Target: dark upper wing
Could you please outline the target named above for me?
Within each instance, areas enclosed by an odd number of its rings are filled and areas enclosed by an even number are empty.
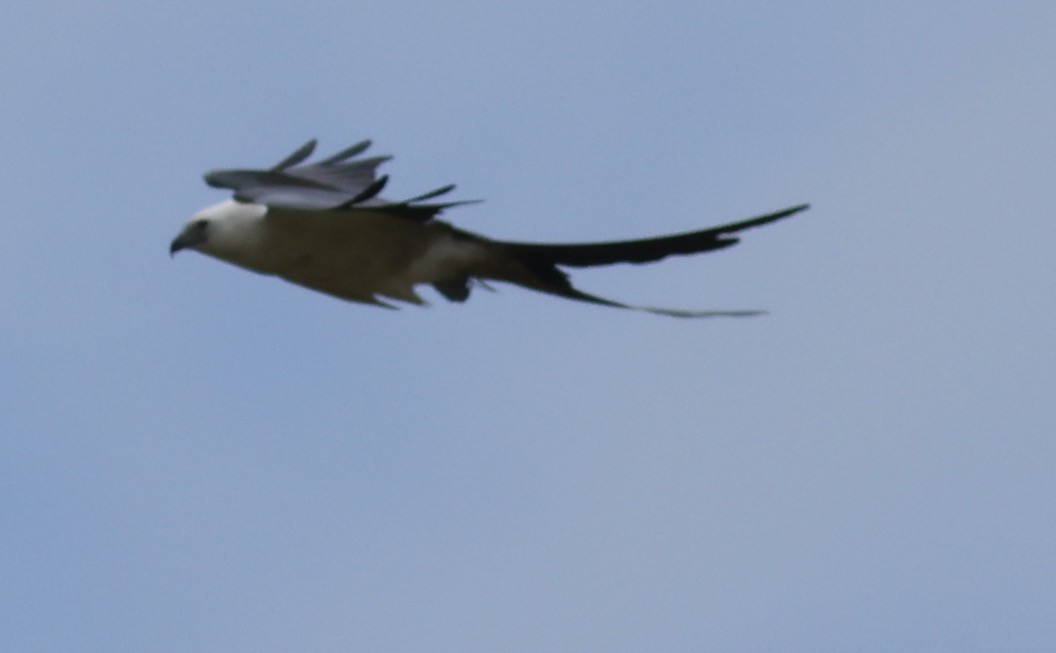
[[[237,201],[262,204],[278,208],[302,210],[327,210],[350,211],[367,208],[414,220],[427,221],[446,208],[472,202],[466,201],[431,203],[425,202],[453,190],[453,184],[400,202],[383,201],[378,195],[387,182],[387,176],[377,177],[377,167],[392,157],[385,156],[358,158],[370,145],[370,141],[362,141],[316,163],[302,164],[314,151],[316,141],[312,139],[269,169],[227,169],[208,172],[205,176],[206,183],[213,187],[232,189]]]

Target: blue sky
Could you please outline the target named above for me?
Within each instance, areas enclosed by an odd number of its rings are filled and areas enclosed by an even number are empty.
[[[1056,517],[1054,225],[1056,7],[1045,3],[783,3],[395,3],[27,3],[7,9],[0,40],[4,74],[0,127],[4,227],[0,268],[0,650],[324,651],[753,650],[816,651],[1048,650],[1056,636]],[[500,238],[563,241],[657,235],[734,220],[808,201],[811,212],[748,234],[736,249],[648,266],[576,272],[582,289],[633,303],[694,308],[768,308],[765,318],[686,321],[575,304],[504,286],[464,304],[392,312],[351,305],[190,253],[169,260],[166,247],[189,214],[224,197],[200,181],[206,168],[269,164],[312,136],[326,153],[368,136],[387,154],[393,197],[458,182],[458,197],[487,200],[446,214],[456,225]]]

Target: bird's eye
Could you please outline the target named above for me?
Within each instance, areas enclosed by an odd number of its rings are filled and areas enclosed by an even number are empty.
[[[209,221],[202,219],[195,222],[192,226],[197,230],[205,232]]]

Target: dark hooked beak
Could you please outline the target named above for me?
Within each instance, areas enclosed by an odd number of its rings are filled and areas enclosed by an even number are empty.
[[[205,242],[206,238],[205,224],[196,222],[189,225],[170,243],[170,257],[182,249],[193,248]]]

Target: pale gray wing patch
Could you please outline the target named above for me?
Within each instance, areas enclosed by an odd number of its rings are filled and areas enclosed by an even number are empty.
[[[276,208],[318,211],[353,211],[364,208],[415,221],[428,221],[447,208],[479,201],[428,202],[455,189],[453,184],[398,202],[383,200],[377,196],[388,181],[388,176],[378,176],[376,168],[391,158],[387,155],[355,159],[370,147],[371,141],[364,140],[316,162],[304,164],[314,151],[317,143],[312,139],[268,169],[225,169],[208,172],[204,178],[209,186],[233,190],[236,201],[261,204]]]

